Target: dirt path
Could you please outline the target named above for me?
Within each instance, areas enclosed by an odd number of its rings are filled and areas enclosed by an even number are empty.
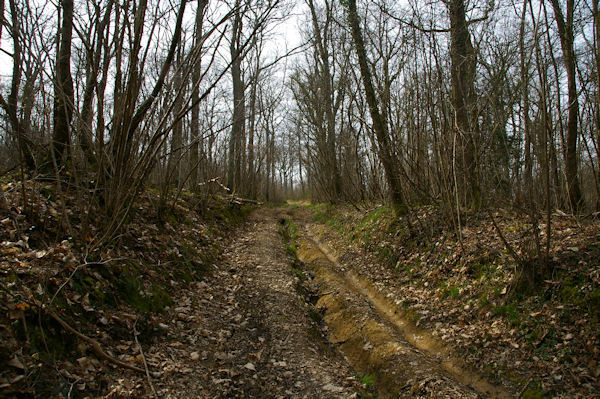
[[[237,353],[236,359],[232,359],[231,366],[243,363],[246,358],[255,365],[256,372],[253,377],[259,382],[253,390],[240,393],[240,397],[265,397],[322,398],[347,397],[352,394],[353,373],[341,356],[327,346],[321,336],[319,327],[309,316],[304,299],[296,291],[296,277],[291,271],[290,260],[283,246],[278,230],[277,220],[281,216],[278,210],[260,209],[253,214],[247,227],[228,249],[226,256],[230,267],[228,271],[239,287],[233,297],[240,311],[245,312],[245,319],[253,324],[252,328],[237,331],[227,343],[228,350]],[[256,338],[255,345],[256,351],[243,349],[248,338],[247,333]]]
[[[299,257],[313,272],[319,298],[317,306],[323,313],[329,330],[328,341],[339,345],[339,349],[350,361],[353,367],[363,374],[374,374],[379,396],[386,398],[409,397],[445,398],[498,398],[507,399],[511,397],[508,393],[490,383],[471,369],[449,348],[433,337],[429,332],[417,327],[400,309],[384,295],[366,278],[357,273],[350,264],[341,264],[326,246],[305,230],[298,252]]]
[[[282,211],[275,209],[259,209],[252,214],[247,224],[226,246],[224,257],[205,281],[180,288],[173,307],[167,313],[161,326],[164,331],[147,348],[144,344],[145,356],[151,368],[163,370],[163,376],[152,381],[160,398],[349,398],[354,394],[357,381],[352,370],[342,356],[328,345],[318,324],[311,319],[304,298],[295,291],[297,278],[291,271],[291,260],[282,243],[277,223]],[[135,397],[150,397],[149,383],[142,376],[129,374],[129,377],[114,382],[109,388],[108,398]]]
[[[292,272],[292,260],[286,251],[279,230],[281,220],[295,218],[301,226],[309,225],[304,214],[283,209],[257,209],[245,225],[226,245],[223,258],[205,281],[179,287],[174,306],[166,313],[159,334],[144,346],[145,358],[153,370],[162,370],[163,375],[152,382],[160,398],[499,398],[508,397],[458,366],[448,349],[439,347],[422,331],[410,329],[395,308],[364,277],[352,273],[352,267],[338,262],[321,244],[314,241],[309,229],[301,228],[298,256],[309,267],[304,272],[311,277],[303,283],[304,291],[298,289],[298,276]],[[116,381],[109,388],[109,398],[150,396],[148,380],[136,375]],[[358,374],[374,379],[378,396],[369,394],[357,379]],[[312,292],[318,300],[315,307],[307,303],[306,292]],[[317,309],[323,318],[315,317]]]

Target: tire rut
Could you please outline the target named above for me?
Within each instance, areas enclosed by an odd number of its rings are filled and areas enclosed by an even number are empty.
[[[338,345],[341,352],[347,357],[354,368],[363,374],[371,373],[375,375],[378,392],[382,398],[412,397],[445,398],[510,398],[509,394],[475,373],[458,358],[451,349],[444,346],[425,331],[418,328],[409,320],[403,317],[403,311],[397,308],[366,279],[359,275],[348,265],[341,265],[326,248],[306,231],[299,241],[299,258],[313,271],[320,298],[316,306],[322,311],[329,330],[329,341]]]
[[[291,261],[282,244],[276,221],[281,215],[279,210],[259,209],[251,216],[247,226],[228,248],[225,255],[229,271],[241,285],[234,293],[234,302],[239,304],[239,312],[246,315],[252,324],[232,335],[225,345],[224,352],[235,352],[233,363],[248,362],[245,367],[253,369],[256,385],[238,387],[232,397],[297,398],[347,398],[353,396],[356,383],[352,370],[344,358],[328,347],[315,322],[310,318],[304,298],[296,292],[296,277],[291,272]],[[261,345],[257,352],[246,343],[248,333],[253,334]]]

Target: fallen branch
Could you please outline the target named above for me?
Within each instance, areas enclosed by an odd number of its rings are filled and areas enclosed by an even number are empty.
[[[134,337],[136,343],[143,361],[145,371],[147,378],[147,380],[154,395],[154,397],[158,399],[159,397],[153,385],[145,356],[141,345],[139,342],[138,337],[138,333],[136,329],[136,326],[137,320],[136,320],[133,325],[133,329]]]
[[[72,280],[77,271],[86,266],[93,265],[103,265],[113,261],[124,260],[128,258],[116,258],[114,259],[108,259],[103,261],[93,262],[86,262],[78,265],[73,271],[70,275],[61,285],[54,294],[49,302],[48,306],[51,306],[53,302],[62,289]]]
[[[217,197],[236,205],[248,204],[259,205],[263,205],[263,202],[262,202],[255,200],[239,197],[232,194],[231,195],[225,196],[217,196]]]
[[[209,180],[203,182],[197,183],[197,186],[202,186],[207,185],[211,183],[216,183],[223,187],[224,187],[219,181],[220,177],[221,176],[217,176],[217,177],[209,179]],[[225,187],[225,188],[228,192],[229,190],[229,189]]]
[[[488,207],[487,212],[498,235],[503,243],[505,247],[519,266],[524,267],[525,263],[523,259],[519,256],[513,246],[507,241],[505,237]]]
[[[230,202],[238,205],[247,204],[262,205],[263,203],[259,201],[250,199],[248,199],[231,195],[229,200]]]
[[[50,309],[41,307],[39,308],[44,309],[46,313],[56,321],[68,332],[78,337],[84,341],[91,345],[93,352],[100,358],[108,361],[118,366],[135,371],[142,373],[146,373],[146,370],[131,364],[118,359],[106,353],[102,348],[100,344],[96,340],[89,337],[81,333],[72,327],[58,316],[55,312]]]

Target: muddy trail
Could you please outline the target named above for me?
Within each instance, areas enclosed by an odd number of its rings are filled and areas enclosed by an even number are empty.
[[[436,343],[428,334],[413,327],[367,280],[353,272],[350,266],[340,264],[323,243],[318,242],[311,234],[307,216],[298,210],[261,208],[253,213],[244,227],[236,232],[226,245],[223,258],[205,280],[181,288],[162,324],[166,336],[155,340],[144,350],[149,365],[164,370],[161,378],[147,380],[142,376],[131,376],[113,382],[106,397],[217,398],[468,398],[502,398],[510,396],[473,373],[454,356],[452,350]],[[291,219],[300,227],[292,244],[300,261],[284,247],[281,231]]]
[[[386,398],[408,397],[465,398],[509,398],[513,396],[501,388],[490,383],[462,361],[452,348],[446,346],[429,332],[416,326],[405,310],[397,306],[382,293],[366,278],[354,270],[351,263],[342,264],[327,246],[314,235],[310,223],[304,223],[299,240],[298,257],[312,273],[318,299],[316,307],[324,316],[328,341],[337,346],[358,373],[374,375],[379,396]]]

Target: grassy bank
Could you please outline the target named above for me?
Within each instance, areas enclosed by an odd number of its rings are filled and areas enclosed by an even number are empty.
[[[412,209],[408,220],[395,218],[389,206],[378,206],[365,211],[326,205],[309,205],[314,222],[321,224],[323,238],[335,231],[334,240],[343,259],[390,292],[399,305],[409,309],[416,323],[430,329],[446,342],[458,348],[468,361],[492,378],[501,379],[525,397],[555,396],[570,397],[600,396],[598,356],[600,352],[600,247],[600,224],[593,220],[575,220],[564,215],[552,215],[551,271],[534,285],[516,284],[519,267],[501,240],[487,213],[467,215],[460,232],[444,223],[434,207]],[[494,211],[494,218],[509,244],[523,257],[531,244],[530,228],[524,216],[504,211]],[[368,255],[372,263],[361,264],[356,256],[347,252],[345,246]]]

